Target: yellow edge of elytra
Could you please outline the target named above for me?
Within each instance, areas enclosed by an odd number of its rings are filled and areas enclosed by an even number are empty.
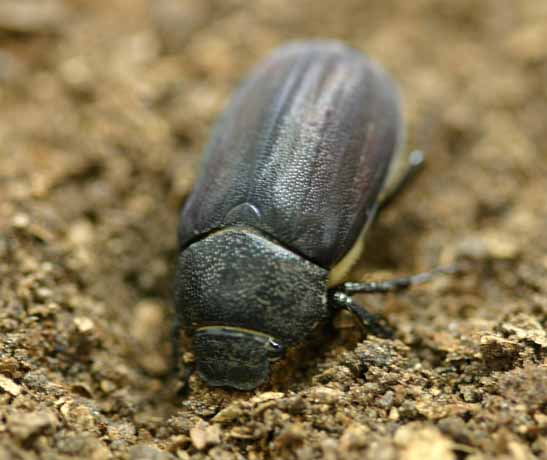
[[[374,214],[361,232],[355,243],[351,249],[330,271],[328,281],[328,288],[332,287],[347,281],[347,277],[354,266],[363,255],[365,246],[365,239],[368,228],[374,219]],[[394,160],[388,173],[386,182],[378,199],[378,203],[381,203],[393,190],[395,186],[404,174],[408,166],[408,153],[404,152],[402,148],[399,148],[399,152]]]

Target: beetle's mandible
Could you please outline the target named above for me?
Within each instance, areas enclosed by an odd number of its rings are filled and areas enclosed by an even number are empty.
[[[351,295],[360,292],[383,292],[400,289],[429,278],[429,274],[378,283],[344,283],[344,278],[361,251],[363,235],[380,208],[421,165],[422,157],[419,153],[408,156],[403,153],[403,127],[399,92],[393,81],[378,65],[359,52],[335,41],[295,42],[280,48],[256,68],[238,90],[218,122],[206,151],[200,176],[182,211],[178,234],[179,246],[175,287],[176,321],[174,347],[178,355],[179,327],[191,339],[198,373],[209,385],[251,390],[267,380],[270,362],[282,356],[285,349],[301,343],[319,323],[328,319],[340,308],[350,309],[365,325],[382,332],[373,317],[351,299]]]

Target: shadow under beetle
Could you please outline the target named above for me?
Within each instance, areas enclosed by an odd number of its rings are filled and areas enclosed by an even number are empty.
[[[178,363],[180,328],[191,338],[198,373],[209,385],[251,390],[267,380],[270,361],[279,359],[287,348],[301,343],[319,323],[328,319],[339,309],[348,309],[373,333],[386,336],[389,332],[350,296],[354,293],[395,291],[429,279],[433,272],[395,280],[375,283],[344,283],[344,278],[362,251],[364,233],[377,213],[420,167],[424,158],[419,152],[403,155],[403,129],[399,92],[391,78],[375,63],[359,52],[335,41],[295,42],[278,49],[244,81],[217,124],[205,154],[201,174],[182,211],[178,236],[180,244],[175,283],[176,322],[174,329],[174,354]]]

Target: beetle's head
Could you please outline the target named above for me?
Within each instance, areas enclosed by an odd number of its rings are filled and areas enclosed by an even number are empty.
[[[221,327],[205,327],[197,330],[193,337],[193,348],[197,364],[197,370],[201,377],[211,386],[226,386],[242,390],[250,390],[255,388],[266,381],[269,373],[269,362],[282,358],[284,347],[278,341],[264,334],[249,330]]]

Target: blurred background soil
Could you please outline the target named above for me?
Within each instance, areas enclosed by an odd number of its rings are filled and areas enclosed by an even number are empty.
[[[273,459],[547,459],[547,103],[547,2],[540,0],[335,0],[149,0],[0,0],[0,459]],[[270,383],[250,394],[207,388],[197,376],[191,377],[189,397],[177,396],[168,377],[171,292],[179,208],[191,189],[200,155],[214,120],[242,76],[273,48],[289,40],[312,37],[339,38],[379,59],[400,83],[405,99],[410,148],[420,147],[428,153],[427,169],[371,231],[367,254],[353,273],[353,279],[383,279],[457,261],[465,267],[464,275],[440,279],[399,295],[359,297],[372,311],[383,314],[396,330],[396,340],[364,339],[350,316],[342,315],[276,369]]]

